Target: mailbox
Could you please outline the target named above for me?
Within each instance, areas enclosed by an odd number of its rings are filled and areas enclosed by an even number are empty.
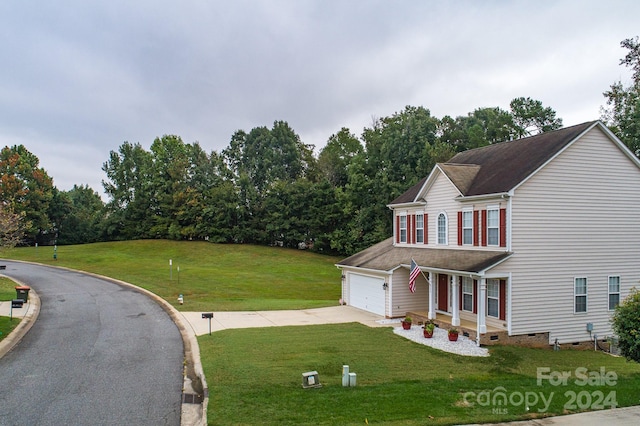
[[[14,299],[13,298],[11,307],[14,308],[22,308],[23,306],[24,300],[20,299]]]
[[[213,313],[202,313],[202,318],[205,319],[209,319],[213,318]]]

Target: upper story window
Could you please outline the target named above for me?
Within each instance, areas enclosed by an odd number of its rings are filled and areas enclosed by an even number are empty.
[[[614,310],[617,305],[619,304],[620,300],[620,276],[610,276],[608,279],[608,302],[609,310]]]
[[[462,211],[462,220],[463,244],[467,245],[468,243],[469,245],[473,244],[473,211]]]
[[[580,277],[582,278],[575,278],[574,283],[574,313],[583,313],[587,312],[587,278]]]
[[[439,213],[437,221],[437,240],[438,244],[443,245],[448,244],[448,239],[447,232],[448,226],[447,221],[447,217],[445,213]]]
[[[417,214],[416,217],[416,243],[424,243],[424,215],[422,214]]]
[[[402,243],[406,243],[407,241],[407,215],[403,215],[399,217],[399,224],[400,242]]]
[[[500,226],[499,209],[497,208],[492,208],[487,210],[487,244],[490,246],[497,246],[500,244],[499,237]]]

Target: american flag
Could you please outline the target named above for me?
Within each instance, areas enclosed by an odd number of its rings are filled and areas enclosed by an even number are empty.
[[[416,288],[416,280],[419,275],[421,271],[416,262],[412,259],[411,260],[411,265],[409,279],[409,288],[412,293],[414,293]]]

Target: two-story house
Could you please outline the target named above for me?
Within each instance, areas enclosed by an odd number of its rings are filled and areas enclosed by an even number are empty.
[[[412,315],[459,327],[480,343],[562,344],[583,342],[612,335],[610,317],[613,310],[640,281],[640,160],[598,120],[522,139],[492,145],[459,153],[446,163],[436,165],[429,175],[389,204],[393,212],[393,236],[338,263],[342,273],[342,294],[344,303],[391,318]],[[422,269],[412,293],[408,285],[411,259]]]

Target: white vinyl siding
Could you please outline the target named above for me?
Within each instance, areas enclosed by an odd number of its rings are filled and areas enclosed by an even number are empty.
[[[574,313],[587,313],[587,278],[575,278],[574,285]]]
[[[608,306],[609,310],[614,310],[616,306],[620,303],[620,276],[609,276],[608,279]]]
[[[416,243],[424,243],[424,215],[422,214],[417,214],[416,217]]]
[[[390,309],[387,315],[391,317],[404,317],[408,311],[421,311],[425,310],[425,301],[428,301],[428,285],[423,275],[421,273],[416,280],[416,286],[415,293],[411,293],[409,289],[409,268],[400,268],[393,272],[392,281],[392,291],[387,291],[388,294],[393,294]]]
[[[589,340],[589,334],[585,329],[585,315],[574,315],[574,277],[589,277],[587,321],[593,323],[598,335],[611,335],[611,330],[607,280],[613,270],[620,278],[620,299],[623,300],[634,283],[640,282],[640,270],[637,266],[638,241],[640,241],[640,229],[637,211],[640,204],[640,169],[599,128],[595,128],[561,153],[520,186],[514,189],[508,205],[512,257],[492,270],[492,274],[510,274],[509,301],[510,331],[512,335],[542,332],[550,332],[550,345],[557,339],[562,343]]]
[[[449,248],[454,248],[458,246],[449,246],[450,236],[455,235],[457,231],[455,217],[460,209],[460,204],[456,201],[456,197],[460,195],[448,179],[440,173],[434,180],[433,184],[427,189],[426,197],[428,200],[427,206],[423,213],[430,218],[428,226],[430,226],[429,232],[427,232],[428,244],[433,245],[447,246]]]

